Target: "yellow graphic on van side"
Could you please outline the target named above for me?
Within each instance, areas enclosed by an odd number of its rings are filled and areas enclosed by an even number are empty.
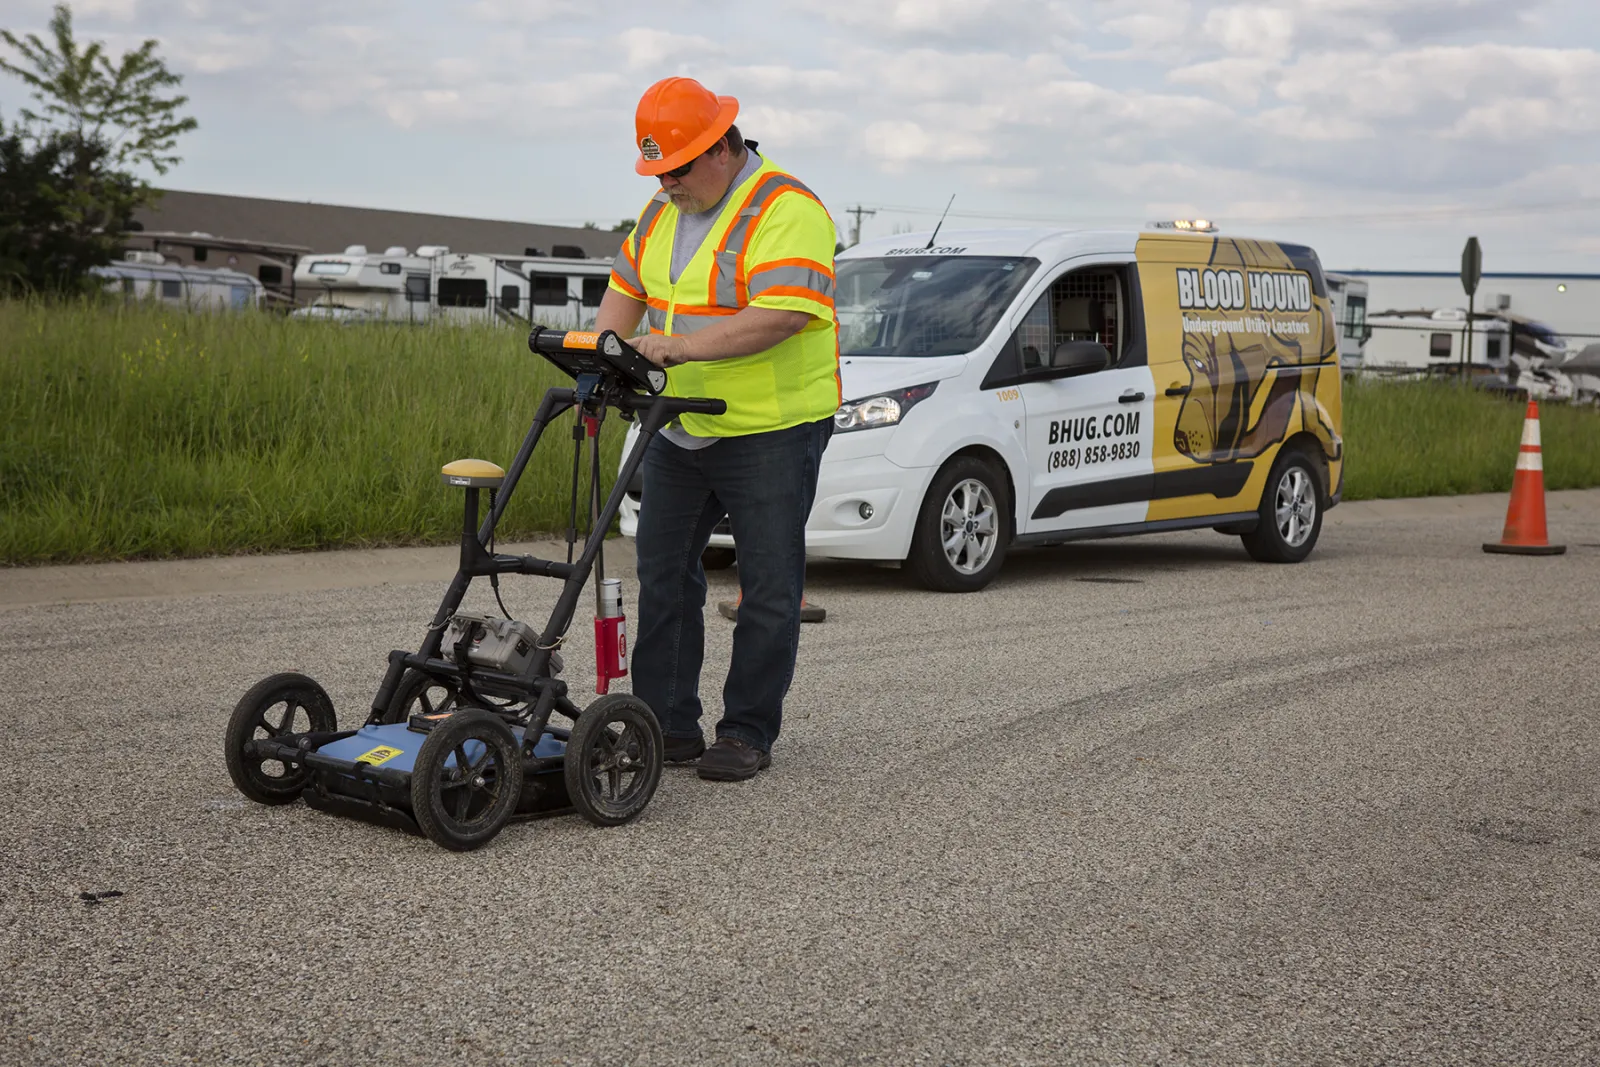
[[[1177,402],[1157,405],[1153,460],[1157,474],[1205,465],[1250,464],[1250,477],[1226,482],[1244,486],[1236,496],[1223,500],[1204,495],[1153,501],[1148,519],[1254,511],[1279,445],[1299,433],[1311,433],[1329,473],[1329,491],[1336,485],[1342,456],[1340,394],[1336,331],[1327,294],[1316,292],[1309,253],[1270,242],[1177,235],[1141,237],[1136,251],[1148,338],[1149,363],[1158,395],[1173,396]]]

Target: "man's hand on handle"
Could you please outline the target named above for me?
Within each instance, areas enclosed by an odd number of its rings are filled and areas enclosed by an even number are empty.
[[[689,361],[687,337],[652,334],[633,338],[629,342],[644,358],[659,367],[666,368],[676,366]]]

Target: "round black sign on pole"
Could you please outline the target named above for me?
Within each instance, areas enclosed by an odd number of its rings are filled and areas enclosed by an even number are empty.
[[[1465,293],[1469,298],[1469,304],[1463,348],[1462,363],[1462,372],[1463,382],[1470,371],[1472,359],[1473,335],[1475,308],[1475,295],[1482,273],[1482,250],[1477,236],[1470,236],[1463,248],[1461,266],[1461,279]]]

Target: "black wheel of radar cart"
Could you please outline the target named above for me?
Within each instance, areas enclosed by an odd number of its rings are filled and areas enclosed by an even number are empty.
[[[1240,536],[1244,546],[1253,559],[1263,562],[1296,563],[1306,558],[1312,550],[1320,534],[1324,507],[1323,481],[1318,464],[1304,453],[1296,449],[1282,452],[1274,465],[1264,490],[1255,529]]]
[[[702,566],[704,571],[716,571],[725,570],[733,566],[736,561],[736,550],[717,546],[707,546],[702,555]]]
[[[564,766],[565,782],[571,802],[585,818],[597,826],[614,826],[628,822],[642,812],[652,797],[662,774],[663,738],[655,715],[641,699],[628,694],[612,694],[597,699],[582,712],[573,729],[565,751]]]
[[[382,720],[384,724],[406,723],[413,715],[432,716],[452,712],[457,708],[458,692],[417,669],[406,669],[386,709]]]
[[[302,764],[287,763],[274,759],[264,759],[246,751],[251,742],[313,731],[335,731],[337,718],[330,699],[319,683],[300,673],[281,673],[263,679],[246,692],[232,712],[225,736],[225,761],[230,778],[243,795],[261,804],[276,805],[291,803],[299,797],[312,772]]]
[[[990,464],[969,455],[953,458],[934,478],[917,518],[907,564],[914,579],[926,588],[948,592],[974,592],[987,586],[1003,564],[1010,538],[1009,499],[1006,482]]]
[[[411,786],[413,813],[422,832],[437,845],[456,851],[473,850],[492,840],[516,808],[522,786],[523,766],[518,744],[510,728],[496,715],[479,711],[459,711],[431,730],[419,751],[412,774]]]

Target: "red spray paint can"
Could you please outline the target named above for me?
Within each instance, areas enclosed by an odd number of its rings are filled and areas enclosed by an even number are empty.
[[[621,580],[617,578],[604,578],[601,583],[599,602],[599,614],[595,617],[596,692],[603,695],[608,692],[610,681],[628,676],[626,622],[621,603]]]

